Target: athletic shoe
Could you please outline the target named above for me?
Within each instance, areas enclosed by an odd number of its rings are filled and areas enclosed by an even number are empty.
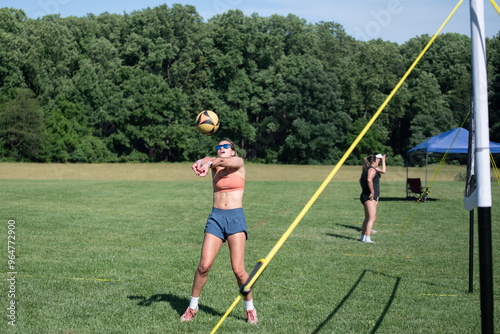
[[[371,233],[372,232],[373,233],[377,233],[377,231],[372,229]]]
[[[256,314],[256,309],[254,308],[255,309],[246,311],[246,313],[245,320],[250,324],[256,324],[258,323],[257,312]]]
[[[182,322],[187,321],[191,321],[193,320],[195,315],[198,310],[198,306],[196,309],[191,309],[189,306],[181,317],[180,320]]]
[[[369,240],[365,240],[362,242],[369,243],[373,243],[374,245],[375,242],[371,240],[367,241]]]

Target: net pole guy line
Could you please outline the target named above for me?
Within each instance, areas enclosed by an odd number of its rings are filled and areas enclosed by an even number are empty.
[[[428,188],[430,189],[446,159],[449,151],[453,145],[457,138],[460,132],[468,118],[470,114],[470,109],[465,118],[460,126],[460,128],[457,132],[455,136],[440,162],[438,166],[432,176],[431,182]]]
[[[259,268],[255,271],[254,275],[250,277],[246,284],[241,287],[241,292],[226,313],[212,331],[211,334],[215,333],[225,319],[236,305],[241,298],[242,294],[250,292],[251,288],[275,255],[305,215],[312,205],[323,191],[355,148],[395,94],[432,44],[444,27],[455,13],[459,6],[462,4],[463,0],[460,0],[446,19],[409,68],[389,95],[352,144],[328,176],[321,185],[302,210],[266,257],[258,263]]]
[[[392,248],[377,275],[376,278],[378,278],[385,266],[387,262],[392,254],[400,239],[405,231],[417,209],[418,205],[422,202],[421,199],[430,189],[441,168],[445,161],[449,151],[453,145],[460,131],[459,130],[445,153],[434,173],[429,187],[427,187],[415,206],[415,208],[410,216],[409,220],[408,220],[398,238],[396,242]],[[460,128],[462,128],[469,115],[470,111],[469,111]]]
[[[495,176],[500,186],[500,174],[498,170],[493,156],[490,150],[490,156],[491,164],[493,168]]]

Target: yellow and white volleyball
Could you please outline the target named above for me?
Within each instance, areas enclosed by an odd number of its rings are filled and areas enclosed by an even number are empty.
[[[210,135],[215,133],[218,129],[220,125],[220,120],[216,113],[210,110],[204,110],[198,114],[195,124],[199,132],[206,135]]]

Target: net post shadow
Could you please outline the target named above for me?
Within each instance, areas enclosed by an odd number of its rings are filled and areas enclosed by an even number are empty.
[[[335,308],[328,316],[312,333],[312,334],[316,334],[320,332],[323,327],[330,321],[341,308],[345,302],[349,299],[352,294],[356,289],[360,282],[361,282],[367,271],[365,268],[357,280],[352,287],[340,302]]]
[[[357,280],[352,287],[341,301],[333,311],[329,315],[311,334],[318,334],[321,330],[335,315],[339,311],[343,305],[350,297],[360,283],[363,279],[366,273],[371,271],[365,269],[361,274]],[[395,298],[395,296],[401,280],[401,277],[396,277],[396,281],[393,288],[391,295],[378,320],[371,332],[372,334],[376,333],[383,321]]]

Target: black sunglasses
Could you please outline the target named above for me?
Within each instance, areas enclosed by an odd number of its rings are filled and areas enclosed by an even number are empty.
[[[216,148],[217,151],[221,149],[222,147],[226,149],[230,148],[232,146],[229,144],[225,144],[221,145],[217,145]]]

